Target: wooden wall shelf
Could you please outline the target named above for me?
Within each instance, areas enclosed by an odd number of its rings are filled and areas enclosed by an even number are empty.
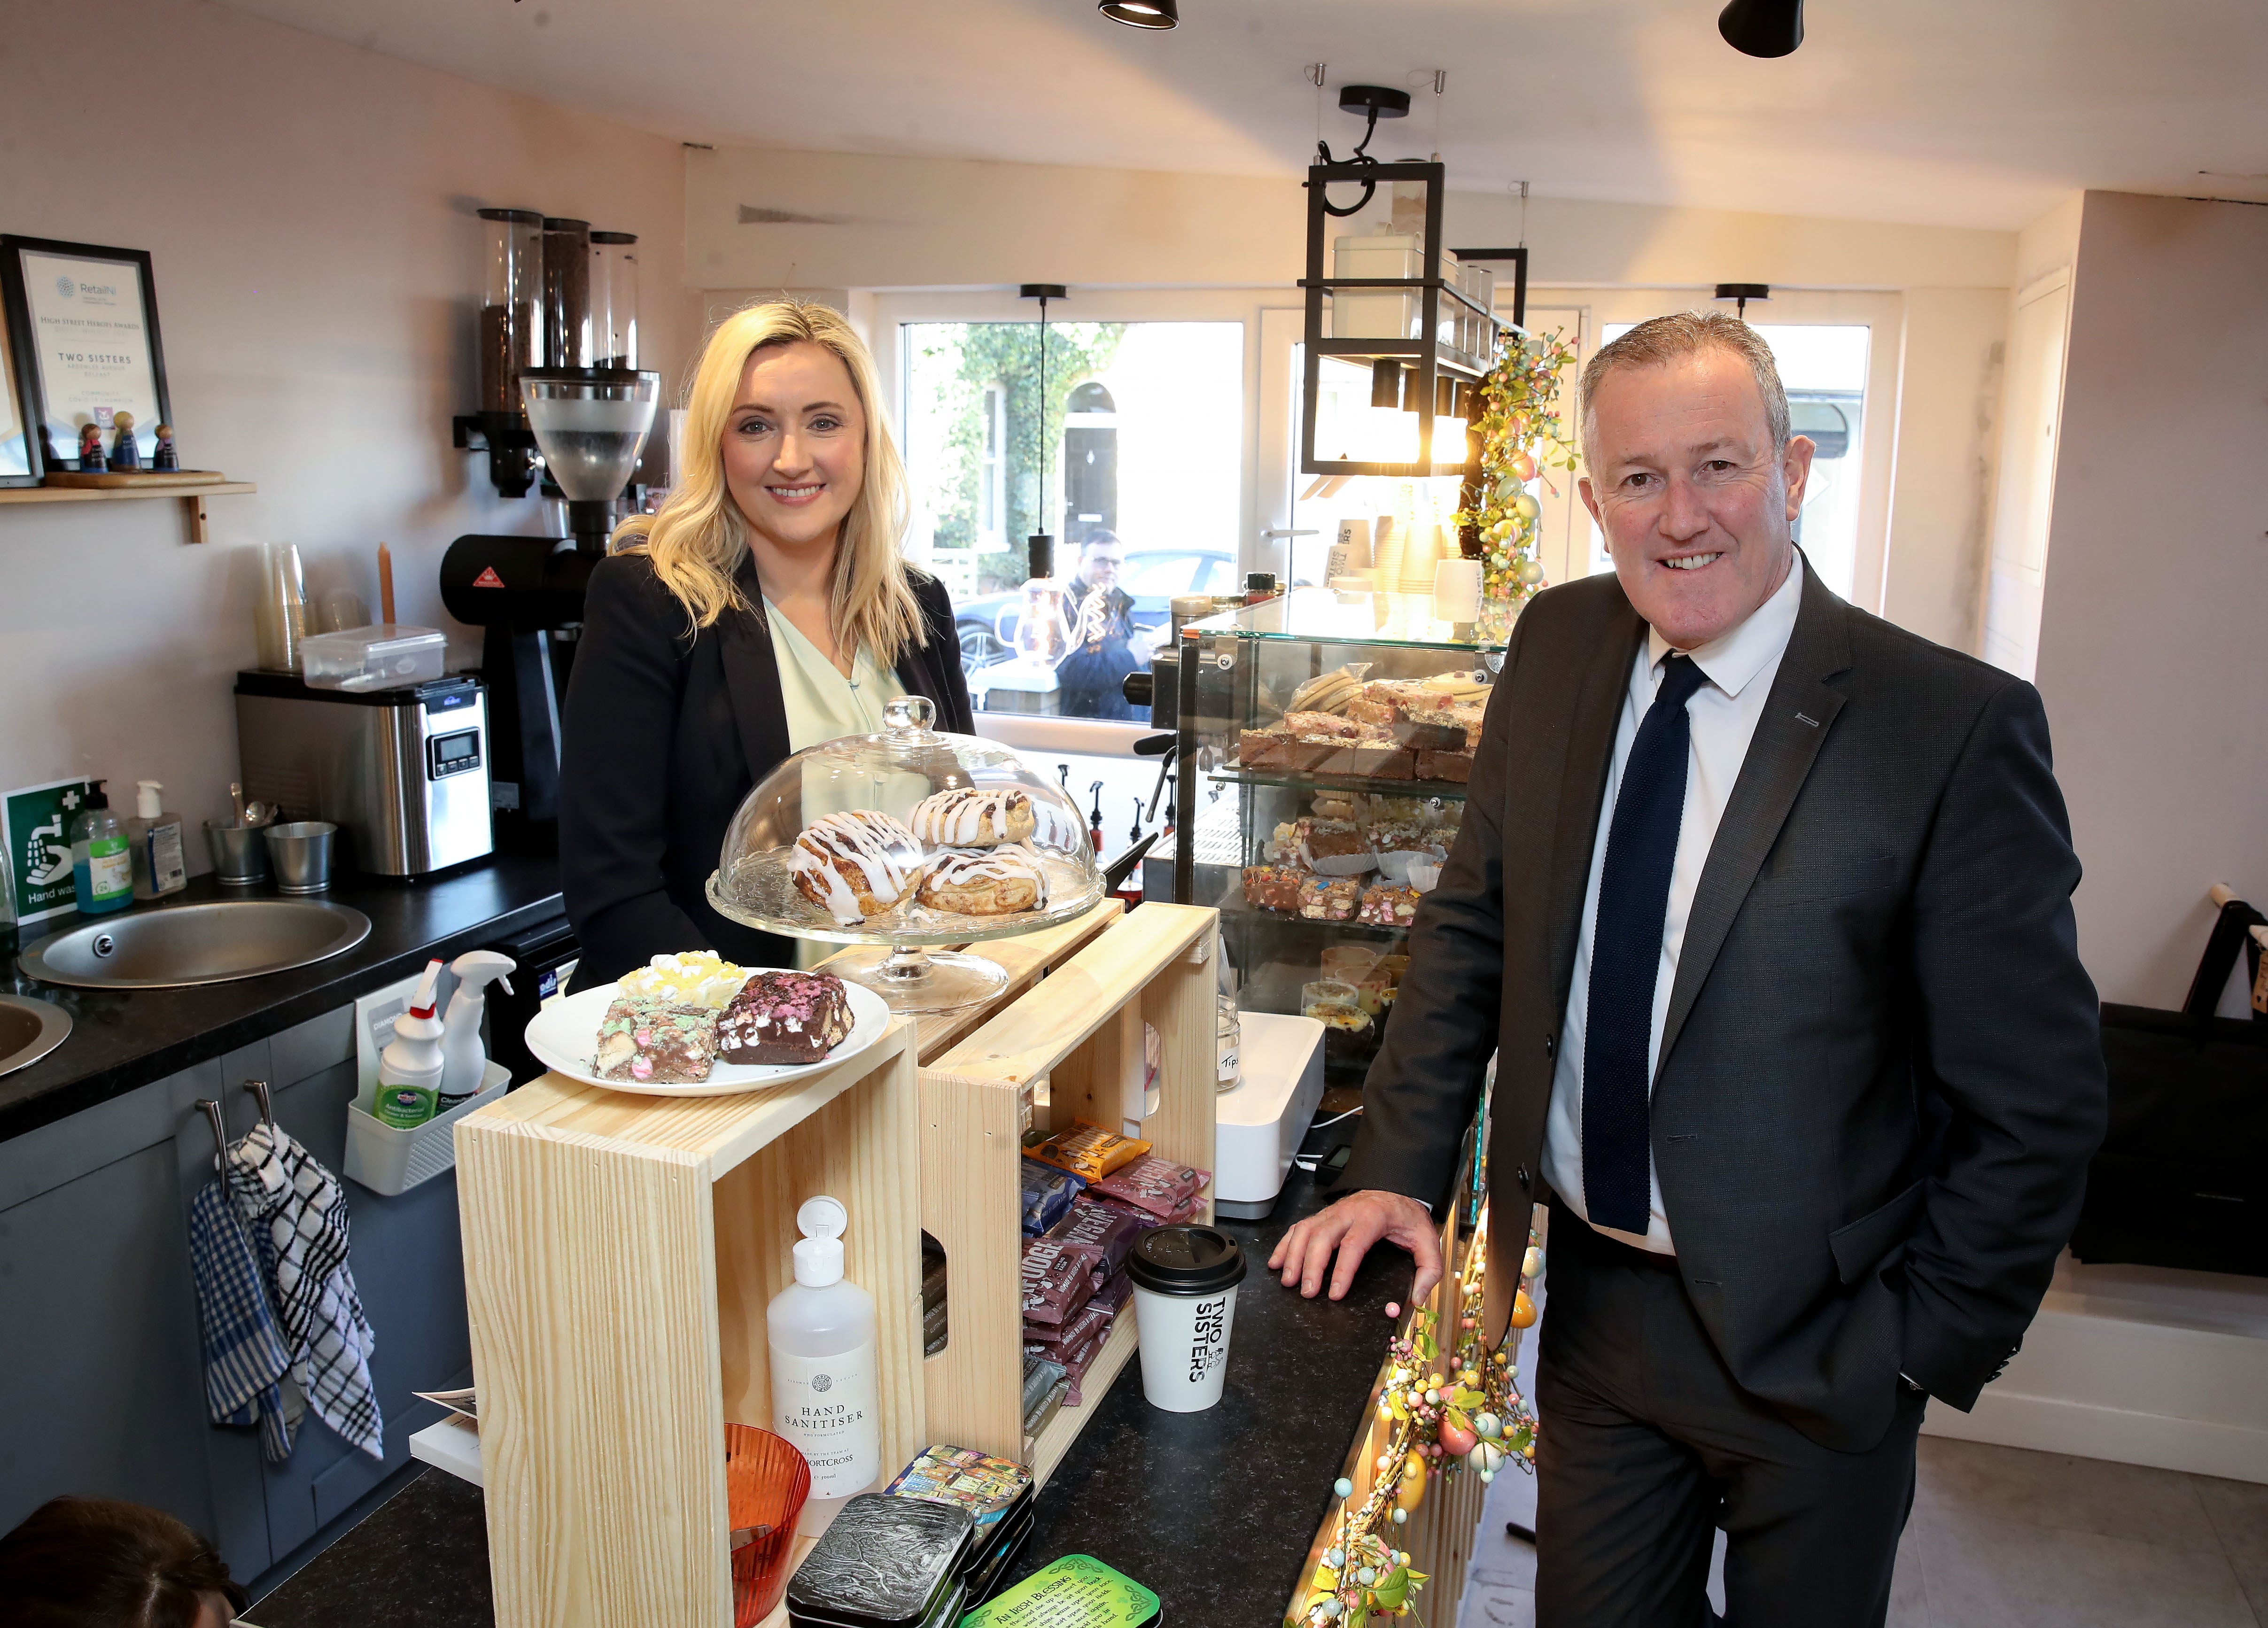
[[[203,499],[215,495],[253,494],[259,490],[254,483],[225,481],[200,486],[170,486],[143,490],[133,488],[30,487],[0,489],[0,505],[132,500],[174,499],[181,502],[192,544],[202,544],[209,541],[208,519]]]

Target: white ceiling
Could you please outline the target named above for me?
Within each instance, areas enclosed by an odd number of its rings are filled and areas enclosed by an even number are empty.
[[[242,0],[234,8],[683,140],[716,144],[1246,173],[1291,173],[1306,164],[1318,130],[1318,95],[1303,66],[1324,61],[1330,87],[1361,80],[1412,88],[1418,106],[1373,149],[1386,158],[1441,150],[1456,188],[1486,189],[1527,178],[1538,195],[2011,229],[2080,188],[2268,200],[2268,4],[2230,0],[1808,0],[1807,41],[1793,57],[1767,63],[1738,56],[1715,35],[1716,0],[1189,0],[1178,31],[1145,33],[1104,20],[1083,0]],[[1331,105],[1321,113],[1322,133],[1343,153],[1359,127]],[[1448,70],[1437,133],[1432,70]]]

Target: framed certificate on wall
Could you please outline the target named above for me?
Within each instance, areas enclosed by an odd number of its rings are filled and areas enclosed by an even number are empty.
[[[112,445],[114,414],[131,413],[141,467],[151,467],[158,425],[171,421],[150,254],[146,252],[12,236],[0,236],[0,285],[28,474],[74,468],[83,429],[96,426],[107,452]],[[4,474],[5,450],[0,450],[0,474]]]
[[[4,322],[0,322],[0,488],[38,485],[42,472],[34,438],[29,437]]]

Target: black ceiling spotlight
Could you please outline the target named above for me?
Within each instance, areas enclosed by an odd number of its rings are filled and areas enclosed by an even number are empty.
[[[1803,41],[1802,0],[1732,0],[1720,13],[1718,21],[1719,33],[1736,50],[1754,57],[1770,59],[1786,56],[1795,51]]]
[[[1177,0],[1101,0],[1098,8],[1103,16],[1127,26],[1149,30],[1171,30],[1178,26]]]
[[[1745,321],[1745,306],[1749,300],[1767,301],[1771,298],[1771,285],[1761,284],[1721,283],[1715,285],[1714,298],[1718,300],[1733,300],[1736,302],[1736,314]]]

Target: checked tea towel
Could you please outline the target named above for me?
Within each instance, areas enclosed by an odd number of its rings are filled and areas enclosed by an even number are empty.
[[[367,1364],[376,1342],[358,1298],[349,1263],[349,1221],[345,1195],[337,1180],[282,1129],[264,1121],[230,1150],[226,1164],[230,1197],[258,1249],[296,1381],[315,1414],[349,1442],[378,1459],[384,1455],[381,1416]]]
[[[190,1251],[202,1330],[209,1415],[214,1423],[261,1425],[265,1457],[280,1463],[291,1454],[297,1412],[287,1413],[281,1383],[291,1363],[270,1307],[261,1269],[243,1226],[217,1179],[203,1186],[193,1201],[190,1216]]]

